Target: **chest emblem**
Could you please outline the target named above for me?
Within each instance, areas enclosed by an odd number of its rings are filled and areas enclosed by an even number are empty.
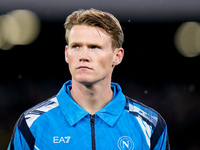
[[[118,148],[121,150],[133,150],[134,148],[134,144],[131,138],[127,136],[123,136],[121,137],[120,137],[117,144],[118,144]]]

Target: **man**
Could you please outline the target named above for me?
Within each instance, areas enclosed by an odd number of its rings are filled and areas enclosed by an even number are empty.
[[[65,23],[66,35],[66,40],[68,44],[65,48],[65,59],[68,64],[72,79],[65,83],[57,95],[39,104],[23,113],[16,124],[8,149],[14,150],[18,150],[22,149],[26,150],[30,149],[43,150],[59,149],[61,150],[65,149],[69,150],[73,149],[78,150],[118,150],[145,150],[149,149],[154,150],[164,150],[169,148],[166,123],[160,115],[152,109],[124,95],[119,85],[111,82],[111,78],[114,67],[121,63],[124,53],[122,46],[124,36],[122,29],[117,19],[111,14],[93,9],[77,11],[68,16]]]

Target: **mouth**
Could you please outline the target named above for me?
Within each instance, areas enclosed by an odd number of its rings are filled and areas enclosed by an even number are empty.
[[[85,69],[94,70],[90,67],[86,66],[80,66],[76,68],[79,69]]]

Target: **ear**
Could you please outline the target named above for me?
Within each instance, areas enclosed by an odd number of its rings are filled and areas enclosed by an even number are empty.
[[[65,60],[68,64],[68,45],[66,45],[65,48]]]
[[[122,48],[116,48],[114,51],[114,56],[113,63],[113,67],[121,63],[124,55],[124,49]]]

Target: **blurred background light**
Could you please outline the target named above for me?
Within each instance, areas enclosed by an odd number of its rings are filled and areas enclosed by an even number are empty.
[[[200,53],[200,26],[196,32],[196,34],[195,41],[196,47]]]
[[[3,26],[3,22],[5,19],[5,14],[4,16],[0,16],[0,49],[7,50],[11,49],[13,46],[13,45],[8,43],[6,40],[3,31],[4,33],[4,30],[2,26]]]
[[[177,49],[183,56],[188,57],[195,57],[199,55],[200,53],[200,27],[199,23],[195,22],[187,22],[182,24],[181,24],[176,33],[175,38],[175,44],[177,48]]]
[[[40,21],[36,14],[28,10],[15,10],[5,15],[1,16],[0,27],[0,49],[7,50],[11,49],[14,45],[26,45],[31,43],[38,37],[40,30]]]

